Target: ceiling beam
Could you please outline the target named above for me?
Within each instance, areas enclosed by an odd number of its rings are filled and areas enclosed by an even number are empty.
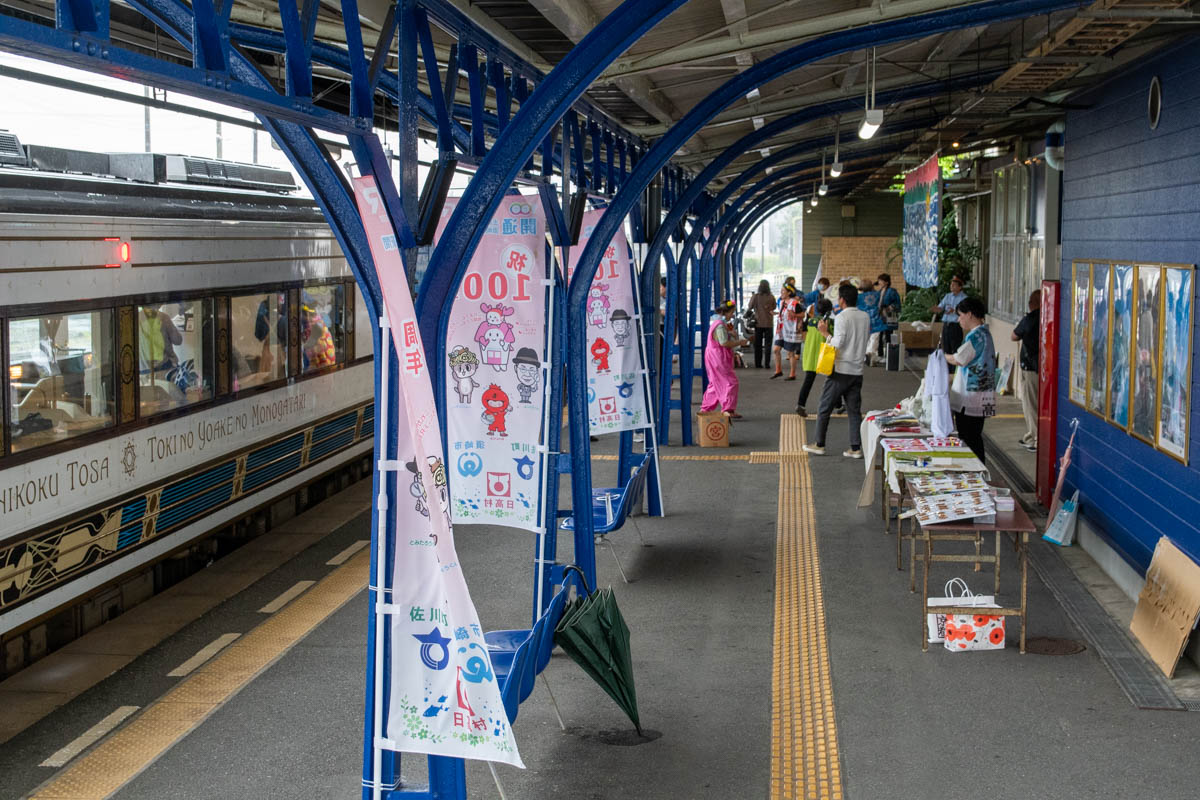
[[[704,60],[733,57],[739,53],[751,53],[762,48],[778,46],[792,46],[799,40],[849,28],[970,4],[977,0],[895,0],[886,4],[825,15],[787,24],[770,26],[758,31],[750,32],[736,39],[718,38],[684,44],[647,55],[620,58],[602,74],[601,79],[636,75]]]
[[[601,19],[595,11],[582,0],[529,0],[530,5],[573,42],[578,43],[600,23]],[[631,100],[657,120],[664,130],[670,128],[681,115],[670,100],[658,93],[653,83],[643,75],[616,78],[611,82]]]

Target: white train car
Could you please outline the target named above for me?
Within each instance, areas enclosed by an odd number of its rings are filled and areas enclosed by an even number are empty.
[[[311,201],[287,195],[296,188],[285,171],[224,162],[149,154],[109,155],[22,146],[0,131],[0,346],[3,422],[0,438],[0,634],[5,656],[0,675],[10,673],[181,577],[186,565],[163,571],[207,540],[207,555],[222,549],[209,538],[337,470],[342,481],[368,472],[373,420],[372,341],[360,295],[336,240]]]

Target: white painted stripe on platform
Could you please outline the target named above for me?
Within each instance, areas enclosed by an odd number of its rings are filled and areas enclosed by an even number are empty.
[[[139,709],[139,706],[121,706],[85,732],[42,762],[39,766],[57,768],[63,766],[80,753],[106,735]]]
[[[314,585],[315,581],[308,580],[298,582],[272,601],[263,607],[259,609],[259,613],[273,613],[279,610],[292,600]]]
[[[369,544],[369,540],[358,540],[326,562],[326,565],[333,566],[338,566],[342,564],[362,548]]]
[[[235,640],[240,637],[241,633],[226,633],[207,645],[172,671],[167,673],[167,677],[183,677],[189,674],[210,659]]]

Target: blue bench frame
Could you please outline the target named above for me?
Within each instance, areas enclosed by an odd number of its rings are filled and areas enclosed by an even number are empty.
[[[532,692],[536,677],[546,669],[555,646],[554,633],[562,617],[569,596],[568,587],[572,583],[581,591],[587,591],[580,581],[564,570],[561,590],[554,595],[546,609],[530,629],[499,630],[486,632],[484,636],[507,716],[511,724],[516,719],[519,706]],[[560,717],[560,726],[565,727]]]
[[[634,453],[627,456],[633,472],[623,486],[607,488],[592,488],[592,519],[595,544],[604,544],[608,546],[624,582],[629,583],[621,562],[606,534],[621,528],[632,511],[640,506],[645,495],[647,479],[653,462],[650,453]],[[560,524],[560,528],[567,531],[575,531],[575,521],[573,516],[566,516]]]

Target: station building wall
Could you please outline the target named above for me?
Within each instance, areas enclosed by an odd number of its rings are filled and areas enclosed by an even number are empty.
[[[1097,536],[1123,559],[1116,572],[1145,574],[1158,538],[1167,536],[1194,559],[1200,561],[1200,404],[1200,358],[1193,352],[1190,403],[1189,462],[1185,465],[1068,400],[1069,369],[1071,264],[1078,260],[1197,264],[1200,260],[1200,49],[1193,44],[1166,51],[1133,67],[1076,101],[1087,109],[1068,112],[1062,199],[1062,240],[1057,452],[1061,458],[1070,434],[1070,421],[1078,417],[1080,424],[1063,494],[1080,489],[1082,522],[1081,535]],[[1158,129],[1151,130],[1147,116],[1148,91],[1154,75],[1162,82],[1162,111]],[[1192,345],[1196,344],[1197,301],[1193,296]],[[1130,593],[1130,582],[1121,584]]]
[[[849,199],[830,196],[822,199],[818,206],[804,216],[802,235],[802,265],[798,284],[808,288],[814,279],[821,259],[823,242],[826,237],[889,237],[893,242],[901,235],[903,224],[902,198],[896,194],[877,194]],[[841,205],[854,205],[855,217],[843,217]],[[875,273],[888,271],[885,261],[879,265]],[[825,275],[835,282],[841,275],[831,275],[826,270]],[[900,271],[898,261],[891,270],[892,274]]]

